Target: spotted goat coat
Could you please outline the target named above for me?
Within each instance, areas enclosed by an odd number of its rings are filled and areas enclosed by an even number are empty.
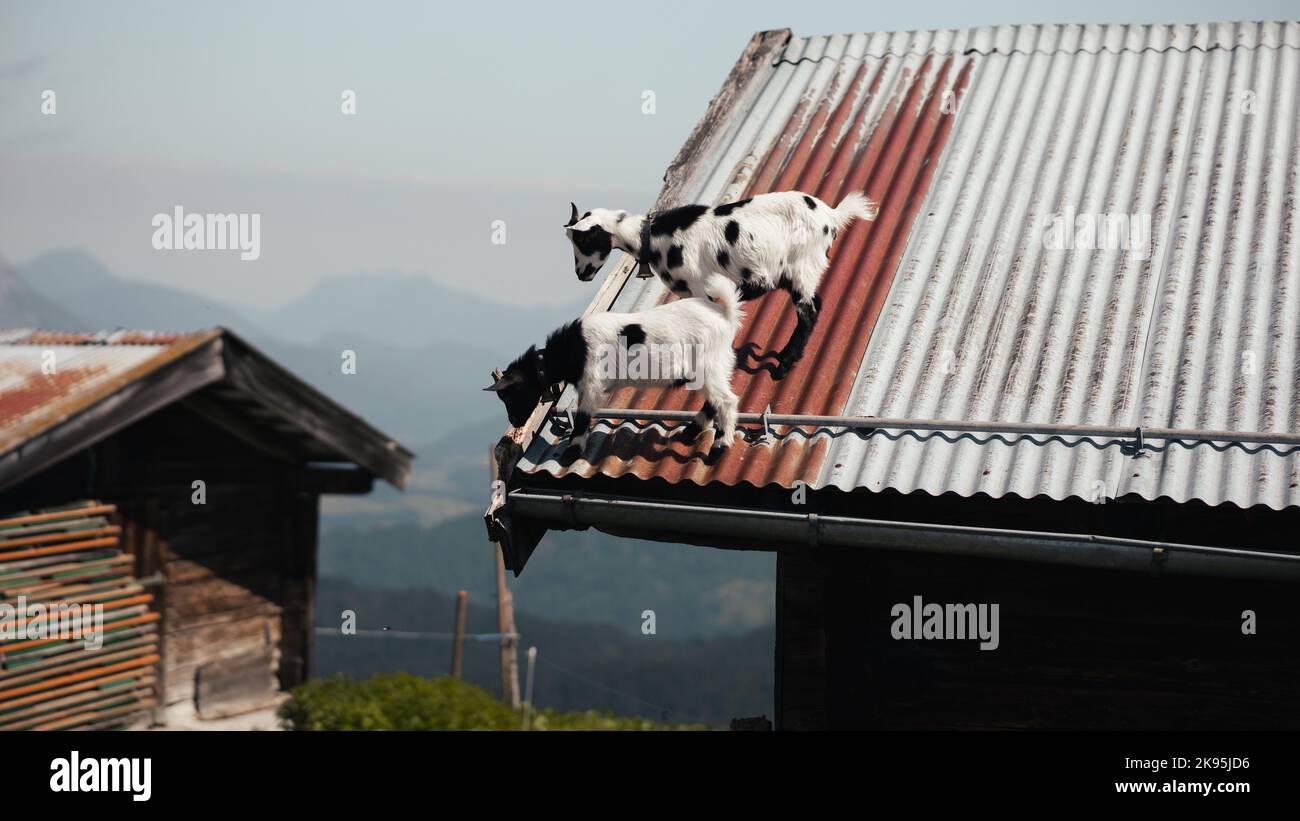
[[[670,384],[695,386],[704,397],[704,406],[692,421],[675,434],[684,441],[694,441],[710,426],[718,432],[709,451],[713,457],[731,444],[735,434],[738,399],[730,387],[735,365],[734,338],[744,316],[737,289],[725,278],[715,274],[706,285],[709,298],[684,298],[634,313],[599,312],[564,325],[551,334],[542,349],[532,346],[502,371],[494,372],[494,383],[484,390],[495,391],[505,406],[511,425],[521,428],[546,393],[562,382],[574,386],[578,399],[567,449],[581,451],[585,445],[593,412],[602,406],[611,390],[620,387],[645,387]],[[670,373],[661,377],[607,372],[613,353],[637,346],[670,351],[691,350],[689,373]]]
[[[789,292],[797,314],[797,326],[778,357],[777,377],[784,376],[801,357],[821,307],[816,291],[829,264],[831,246],[841,231],[854,219],[875,220],[877,205],[859,192],[851,192],[834,208],[813,196],[796,191],[764,194],[719,206],[688,205],[645,216],[599,208],[579,214],[575,204],[565,230],[574,248],[576,273],[581,281],[591,281],[615,248],[633,255],[653,275],[657,275],[669,290],[681,296],[706,297],[705,282],[719,273],[735,283],[743,300],[753,299],[776,289]]]

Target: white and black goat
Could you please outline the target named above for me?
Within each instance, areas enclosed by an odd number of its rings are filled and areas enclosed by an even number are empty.
[[[703,408],[679,435],[693,442],[710,424],[718,430],[711,453],[730,446],[735,433],[738,399],[729,386],[735,367],[733,341],[743,316],[738,290],[729,280],[715,275],[704,288],[717,302],[704,298],[682,299],[634,313],[601,312],[567,324],[550,334],[542,350],[533,345],[502,372],[494,372],[494,384],[484,389],[495,392],[504,404],[512,427],[522,427],[544,394],[561,381],[575,387],[578,397],[569,447],[582,450],[589,432],[591,413],[600,407],[613,388],[672,385],[699,388],[705,399]],[[633,356],[662,357],[674,365],[663,370],[621,366],[629,361],[629,350]]]
[[[797,326],[778,356],[777,377],[783,377],[801,357],[817,320],[821,302],[815,293],[829,264],[831,244],[853,219],[875,220],[877,205],[859,192],[850,192],[835,209],[813,196],[796,191],[764,194],[719,206],[688,205],[645,216],[599,208],[580,214],[575,204],[565,230],[574,248],[577,277],[590,282],[616,247],[634,256],[642,266],[648,266],[674,294],[704,297],[708,277],[719,273],[737,284],[742,300],[752,299],[776,289],[788,290],[797,313]]]

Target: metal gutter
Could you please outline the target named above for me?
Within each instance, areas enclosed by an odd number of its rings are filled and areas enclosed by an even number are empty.
[[[507,494],[512,515],[543,521],[549,526],[592,527],[620,532],[635,528],[644,538],[651,534],[683,542],[696,538],[742,542],[750,549],[767,550],[829,546],[895,550],[1165,574],[1216,576],[1279,581],[1300,581],[1300,554],[1120,538],[1090,534],[1062,533],[892,521],[839,516],[646,501],[626,497],[517,490]]]

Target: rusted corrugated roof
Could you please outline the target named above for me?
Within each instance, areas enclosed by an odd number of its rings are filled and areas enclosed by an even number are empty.
[[[193,398],[207,406],[215,403],[236,413],[252,414],[255,425],[297,447],[303,461],[352,462],[402,489],[409,475],[412,452],[285,371],[228,330],[219,328],[191,333],[165,333],[127,330],[87,333],[0,329],[0,488],[14,484],[170,403]]]
[[[764,373],[739,372],[734,382],[743,411],[915,418],[1292,432],[1300,430],[1300,240],[1295,233],[1300,176],[1300,23],[1165,26],[1030,26],[791,39],[736,96],[717,139],[700,148],[680,200],[719,203],[766,191],[802,189],[833,203],[848,190],[862,190],[882,204],[877,222],[855,224],[836,244],[821,290],[824,309],[803,361],[781,382]],[[1280,507],[1300,504],[1300,456],[1287,448],[1156,443],[1135,459],[1117,441],[906,433],[788,435],[767,446],[739,444],[713,466],[704,463],[701,450],[664,441],[661,427],[598,426],[580,460],[562,462],[550,432],[536,437],[518,466],[528,473],[653,477],[672,482],[778,484],[913,492],[1095,498],[1127,495]],[[1052,218],[1069,213],[1150,217],[1147,256],[1125,250],[1047,249],[1043,235]],[[768,352],[782,346],[795,322],[788,298],[778,292],[751,304],[739,348]],[[701,400],[678,389],[615,395],[610,406],[695,410]],[[618,291],[612,310],[635,310],[666,297],[658,280],[629,279]]]
[[[19,329],[0,331],[0,453],[10,450],[25,438],[60,422],[120,387],[124,380],[130,380],[170,359],[180,349],[187,349],[212,337],[215,332],[202,332],[189,334],[124,331],[97,333],[76,333]]]

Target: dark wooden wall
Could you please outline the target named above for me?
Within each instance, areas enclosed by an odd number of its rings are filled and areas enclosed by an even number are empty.
[[[782,552],[778,559],[777,726],[785,729],[850,728],[1084,728],[1097,729],[1300,728],[1300,590],[1295,585],[1173,576],[1163,577],[1025,563],[879,551],[805,548]],[[917,595],[933,603],[999,603],[1001,644],[998,650],[981,651],[977,641],[912,641],[891,639],[892,607]],[[1241,612],[1251,608],[1257,615],[1257,636],[1242,635]]]
[[[310,672],[311,658],[318,495],[299,486],[300,467],[265,455],[180,405],[161,411],[0,496],[5,510],[57,504],[81,498],[98,498],[118,505],[124,545],[137,557],[137,575],[163,574],[167,582],[162,592],[165,703],[175,704],[194,698],[196,671],[203,665],[264,652],[274,681],[285,689],[303,681]],[[194,480],[206,482],[206,505],[193,504]]]

